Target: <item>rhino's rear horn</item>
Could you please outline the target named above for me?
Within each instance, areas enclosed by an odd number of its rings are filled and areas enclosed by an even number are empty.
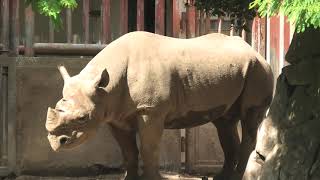
[[[60,73],[62,76],[64,80],[65,81],[70,78],[70,76],[66,69],[63,65],[58,65],[58,70],[59,68]]]
[[[48,131],[51,132],[58,126],[58,112],[56,110],[49,107],[47,113],[47,117],[45,126]]]

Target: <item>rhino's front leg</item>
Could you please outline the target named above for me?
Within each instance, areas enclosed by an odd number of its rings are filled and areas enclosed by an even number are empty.
[[[141,114],[138,118],[138,122],[140,142],[141,146],[140,147],[140,153],[144,164],[143,167],[143,174],[141,178],[143,180],[158,180],[162,179],[162,178],[159,172],[159,146],[164,127],[163,118],[162,116],[157,116],[154,114]]]
[[[124,160],[124,162],[127,172],[126,176],[124,180],[137,180],[138,178],[138,150],[136,142],[136,133],[134,132],[130,132],[122,130],[112,126],[109,127],[111,127],[111,131],[114,137],[118,143],[121,149]]]

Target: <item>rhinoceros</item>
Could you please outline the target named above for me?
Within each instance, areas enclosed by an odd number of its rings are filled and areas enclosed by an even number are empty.
[[[195,127],[210,122],[216,126],[219,138],[225,157],[223,170],[214,178],[228,180],[240,179],[244,172],[249,155],[255,146],[257,129],[265,114],[273,95],[273,76],[270,67],[263,57],[261,56],[239,37],[231,37],[220,34],[210,34],[190,39],[178,39],[146,32],[136,31],[122,36],[108,45],[92,59],[80,73],[71,78],[64,66],[59,66],[60,72],[64,80],[63,98],[58,101],[55,108],[48,108],[46,123],[50,145],[56,151],[63,149],[69,149],[83,143],[95,134],[99,126],[103,123],[109,124],[113,135],[121,148],[127,170],[125,180],[140,179],[157,180],[162,178],[159,172],[159,143],[164,129],[175,129]],[[138,176],[138,156],[139,150],[144,165],[142,175]],[[242,127],[242,139],[240,143],[236,125],[240,119]],[[140,140],[140,147],[138,151],[136,140],[136,133]]]

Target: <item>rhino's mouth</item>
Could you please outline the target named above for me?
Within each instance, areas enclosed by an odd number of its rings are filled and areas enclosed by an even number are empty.
[[[51,147],[54,151],[58,151],[66,149],[70,149],[78,146],[84,142],[88,137],[88,136],[86,133],[82,132],[75,132],[75,130],[72,134],[72,136],[61,135],[59,136],[53,135],[49,133],[48,135],[48,139],[50,143]]]

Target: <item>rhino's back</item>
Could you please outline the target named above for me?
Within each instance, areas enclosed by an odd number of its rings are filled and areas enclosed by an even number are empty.
[[[178,39],[166,37],[149,33],[143,33],[139,32],[127,36],[135,39],[135,43],[131,44],[127,75],[130,93],[134,100],[137,101],[138,107],[154,107],[161,103],[168,103],[173,107],[174,111],[184,113],[190,110],[200,111],[210,109],[223,104],[230,106],[240,94],[243,87],[246,71],[250,61],[257,58],[253,50],[244,42],[239,38],[234,38],[218,34],[212,34],[192,39]]]

